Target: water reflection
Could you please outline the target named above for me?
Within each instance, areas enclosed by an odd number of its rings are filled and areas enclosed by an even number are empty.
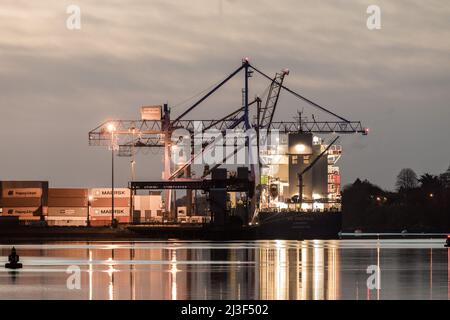
[[[25,267],[12,277],[6,270],[0,269],[0,298],[7,299],[105,299],[269,299],[328,300],[343,299],[450,299],[450,249],[444,249],[440,240],[350,241],[315,241],[269,241],[214,243],[202,242],[179,242],[85,243],[76,242],[35,245],[17,245]],[[66,286],[66,267],[77,264],[82,269],[81,290],[69,290]],[[367,286],[369,266],[376,266],[381,271],[375,275],[382,288],[371,289]],[[1,257],[5,260],[11,246],[0,246]]]

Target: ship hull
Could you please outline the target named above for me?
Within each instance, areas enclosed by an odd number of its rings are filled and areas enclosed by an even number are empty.
[[[291,212],[269,213],[261,212],[258,217],[257,238],[262,239],[287,239],[292,240],[315,239],[337,239],[341,230],[342,222],[342,212],[321,212],[313,213]]]

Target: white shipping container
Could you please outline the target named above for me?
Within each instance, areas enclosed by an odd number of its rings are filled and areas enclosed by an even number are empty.
[[[85,207],[49,207],[48,210],[48,216],[57,216],[76,217],[87,217],[88,209]]]
[[[67,219],[67,217],[59,217],[62,219],[47,219],[47,225],[52,226],[70,226],[74,227],[81,226],[87,226],[87,222],[85,218],[84,220],[78,219]],[[54,218],[56,217],[51,217]]]
[[[93,189],[89,189],[89,195],[95,198],[111,198],[112,194],[112,192],[111,188],[91,188]],[[114,191],[114,197],[117,198],[130,198],[130,189],[126,188],[115,188]]]
[[[86,221],[87,219],[87,217],[83,217],[79,216],[80,217],[75,216],[69,217],[71,216],[48,216],[44,218],[46,219],[44,220],[51,221],[67,220],[80,221]]]
[[[6,188],[2,190],[2,197],[5,198],[38,198],[42,197],[43,192],[41,188]]]
[[[90,208],[90,216],[97,217],[101,217],[103,216],[107,218],[111,217],[112,209],[111,207],[94,207]],[[115,207],[114,209],[114,213],[115,217],[126,217],[130,215],[130,209],[127,207]]]

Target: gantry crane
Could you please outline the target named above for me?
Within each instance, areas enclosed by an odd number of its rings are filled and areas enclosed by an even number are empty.
[[[249,59],[243,59],[242,64],[229,75],[173,120],[170,117],[170,108],[165,104],[162,120],[111,120],[103,123],[89,132],[89,146],[106,146],[112,144],[112,138],[107,129],[108,125],[113,124],[115,128],[114,136],[119,146],[119,155],[127,156],[132,154],[134,148],[164,148],[164,178],[168,181],[177,180],[191,165],[196,157],[213,145],[213,141],[207,141],[203,143],[201,152],[197,154],[192,154],[190,158],[175,171],[171,173],[170,162],[171,136],[175,129],[183,128],[188,131],[192,138],[195,133],[195,124],[201,123],[203,130],[214,129],[224,132],[228,129],[239,129],[246,130],[253,127],[259,132],[263,130],[269,132],[277,129],[280,133],[313,133],[324,134],[331,133],[346,134],[359,133],[367,136],[368,129],[364,128],[360,121],[350,121],[309,99],[284,85],[284,78],[290,71],[284,70],[272,78],[262,71],[249,63]],[[226,83],[242,71],[244,72],[243,105],[228,115],[218,120],[188,120],[184,119],[189,113],[205,101]],[[333,116],[336,120],[332,121],[279,121],[273,121],[276,108],[282,89],[313,107]],[[257,98],[249,103],[249,79],[254,71],[271,82],[266,101],[263,107],[261,99]],[[255,104],[257,105],[257,115],[256,120],[251,121],[249,115],[249,107]],[[170,212],[170,190],[166,195],[166,210]],[[204,179],[211,170],[207,170],[199,179]],[[218,163],[213,167],[216,168],[223,163]]]

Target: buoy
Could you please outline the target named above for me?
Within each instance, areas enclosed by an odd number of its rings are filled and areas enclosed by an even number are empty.
[[[16,254],[16,250],[14,246],[11,251],[11,253],[8,257],[8,260],[9,262],[5,264],[5,268],[12,269],[19,269],[23,267],[21,262],[20,264],[19,261],[19,255]]]
[[[450,247],[450,235],[448,235],[446,241],[445,247]]]

